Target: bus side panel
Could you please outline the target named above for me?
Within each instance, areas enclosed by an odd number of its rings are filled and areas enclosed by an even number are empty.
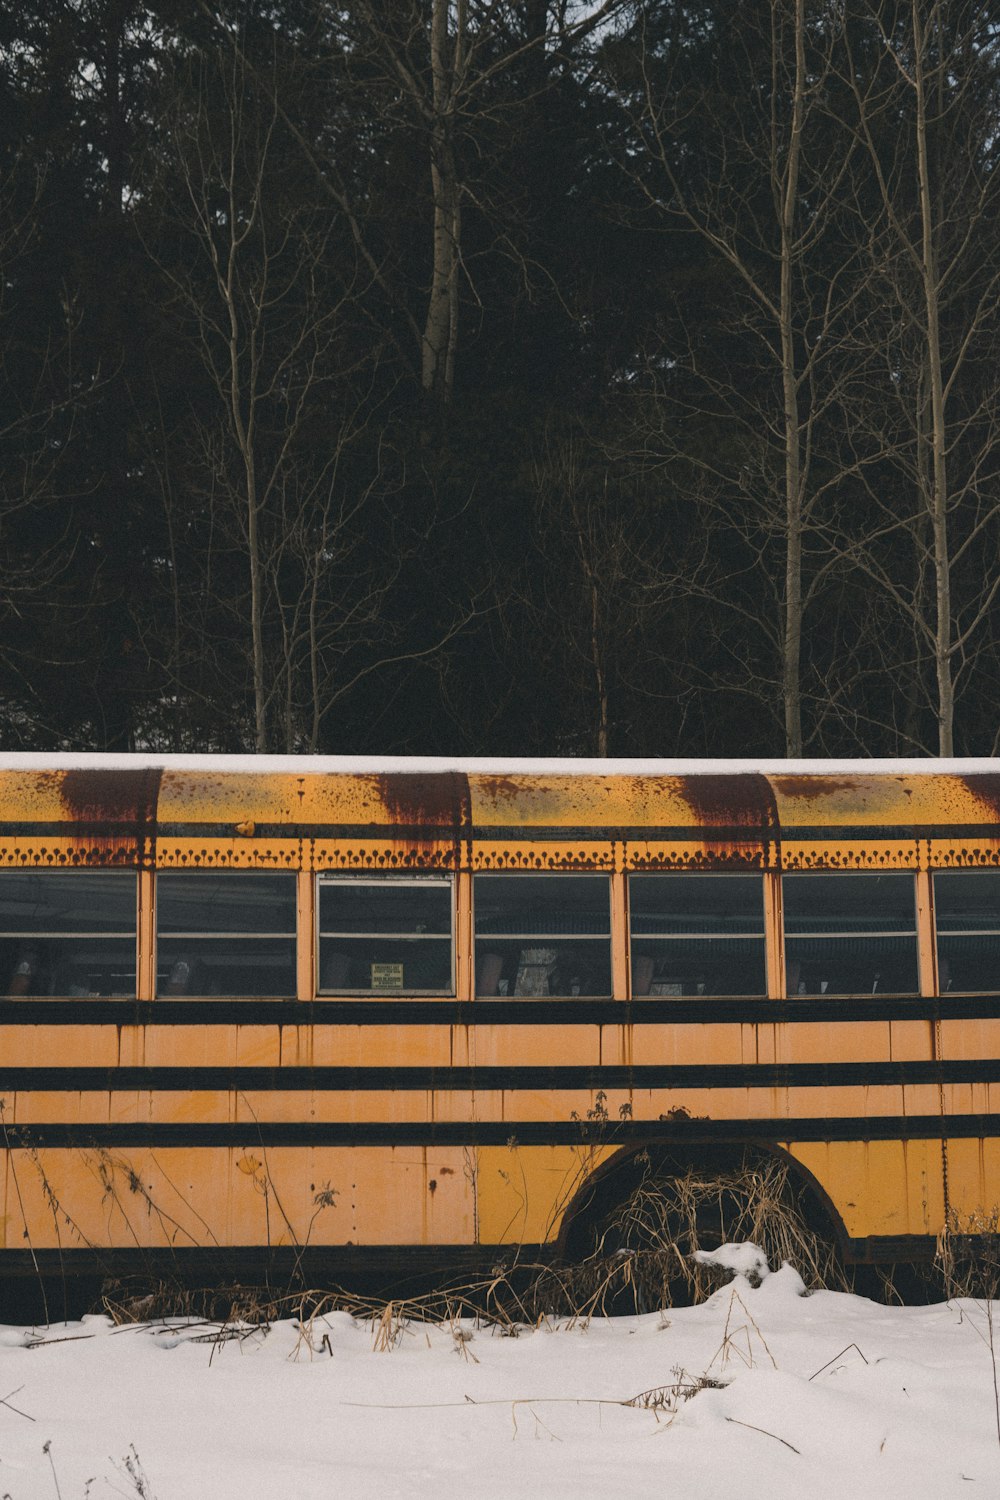
[[[808,1170],[828,1196],[850,1238],[921,1236],[936,1236],[945,1218],[941,1141],[913,1139],[897,1141],[791,1142],[786,1149]]]
[[[262,1148],[225,1147],[134,1149],[70,1148],[13,1149],[4,1153],[3,1249],[78,1250],[223,1248],[228,1246],[467,1245],[474,1243],[474,1178],[469,1153],[452,1147]]]

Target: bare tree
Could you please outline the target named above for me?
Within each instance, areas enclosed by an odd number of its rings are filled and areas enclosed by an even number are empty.
[[[548,425],[529,468],[532,503],[531,545],[525,551],[521,579],[507,579],[508,591],[498,605],[510,633],[544,645],[547,705],[565,695],[572,712],[565,744],[573,752],[605,757],[621,750],[629,716],[638,700],[648,707],[672,696],[672,674],[664,672],[663,635],[671,601],[692,571],[691,551],[666,529],[660,499],[629,470],[615,464],[595,435],[574,422]]]
[[[343,702],[371,675],[433,657],[484,607],[473,588],[437,610],[400,608],[400,581],[420,547],[429,546],[448,518],[426,511],[419,533],[394,502],[406,476],[388,430],[387,411],[394,385],[364,305],[373,278],[346,216],[330,198],[318,204],[294,179],[303,162],[286,129],[296,74],[275,50],[270,69],[258,58],[250,66],[245,36],[235,31],[183,68],[169,154],[161,166],[162,191],[170,197],[179,250],[158,260],[204,374],[204,389],[179,426],[153,437],[149,447],[164,504],[168,546],[161,572],[171,603],[172,628],[161,641],[146,640],[171,677],[191,696],[194,682],[225,683],[233,662],[246,662],[252,713],[250,736],[256,750],[316,750]]]
[[[959,694],[984,677],[975,670],[984,656],[992,660],[992,615],[1000,580],[995,560],[1000,542],[1000,176],[997,171],[996,124],[1000,102],[1000,57],[992,8],[975,0],[898,0],[898,4],[862,6],[873,64],[846,38],[841,79],[854,104],[851,124],[866,161],[866,195],[857,201],[857,222],[871,266],[874,296],[857,329],[849,425],[866,507],[878,520],[864,543],[855,540],[852,556],[874,584],[893,599],[912,630],[916,657],[932,664],[932,684],[927,691],[936,722],[938,754],[954,754]]]
[[[245,559],[254,748],[316,746],[322,715],[333,696],[330,682],[331,642],[356,642],[363,625],[370,625],[393,572],[363,556],[367,510],[380,496],[381,469],[360,477],[347,460],[368,426],[371,345],[359,352],[345,330],[364,275],[352,257],[338,255],[336,215],[283,193],[277,80],[263,93],[246,67],[240,37],[213,58],[196,62],[184,80],[172,138],[175,177],[174,218],[194,254],[160,262],[196,346],[208,381],[209,403],[190,422],[186,441],[197,460],[188,466],[187,485],[200,491],[214,541],[203,552],[206,570],[221,547]],[[348,585],[321,618],[333,578]],[[230,612],[244,618],[242,596],[229,597]],[[301,672],[308,686],[304,725]]]
[[[771,0],[763,6],[743,9],[726,32],[725,69],[754,81],[737,99],[720,73],[724,62],[713,41],[675,29],[666,42],[651,43],[640,25],[641,86],[634,92],[635,145],[625,159],[626,170],[647,201],[647,223],[700,242],[718,269],[728,306],[723,334],[738,341],[738,362],[715,357],[681,305],[665,348],[652,356],[661,395],[658,419],[645,440],[673,465],[682,457],[688,467],[690,499],[717,530],[740,538],[737,567],[755,578],[755,602],[741,606],[739,588],[725,590],[719,602],[770,643],[777,665],[769,686],[757,652],[745,687],[780,700],[786,754],[799,757],[811,738],[803,717],[803,638],[806,615],[816,610],[842,560],[825,524],[843,473],[832,459],[843,383],[843,355],[859,295],[860,254],[842,254],[842,195],[858,148],[843,131],[832,133],[824,101],[842,31],[838,10],[806,0]],[[692,430],[712,434],[700,449],[689,441]],[[762,611],[761,586],[772,591]]]
[[[77,297],[66,288],[47,325],[41,325],[20,306],[38,236],[38,216],[44,188],[44,170],[38,165],[16,160],[0,181],[0,569],[4,578],[0,616],[4,629],[0,657],[12,683],[12,702],[4,703],[0,732],[6,740],[31,741],[39,730],[50,730],[51,715],[40,678],[80,668],[78,637],[94,611],[93,589],[74,587],[71,575],[77,542],[71,527],[67,501],[75,497],[67,461],[75,454],[79,432],[93,404],[106,388],[109,372],[87,367],[76,355],[81,312]],[[58,610],[63,629],[53,633],[52,622]]]
[[[519,8],[506,0],[410,0],[387,5],[376,0],[360,0],[354,9],[355,48],[384,72],[405,119],[426,139],[432,206],[430,277],[425,314],[419,329],[422,389],[444,405],[451,399],[460,329],[460,292],[464,263],[462,226],[463,206],[470,198],[483,206],[469,175],[476,152],[465,149],[484,118],[500,119],[513,105],[499,101],[495,85],[503,75],[530,58],[571,49],[600,28],[625,0],[603,0],[597,5],[539,0]],[[500,235],[510,246],[510,225]],[[535,73],[535,87],[545,86]]]

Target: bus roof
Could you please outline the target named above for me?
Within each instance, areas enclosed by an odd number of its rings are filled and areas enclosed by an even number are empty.
[[[212,773],[342,775],[461,773],[473,775],[683,777],[702,775],[829,776],[964,776],[1000,772],[1000,757],[967,758],[741,759],[697,759],[530,757],[352,756],[219,754],[176,754],[148,751],[128,753],[80,752],[0,752],[0,771],[164,769],[174,771],[207,771]]]

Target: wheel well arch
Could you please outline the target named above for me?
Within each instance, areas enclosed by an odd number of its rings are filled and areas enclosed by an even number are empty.
[[[851,1261],[851,1239],[839,1209],[815,1174],[788,1150],[771,1141],[744,1138],[728,1140],[687,1138],[681,1142],[654,1137],[627,1144],[600,1163],[582,1182],[565,1208],[555,1240],[555,1253],[559,1260],[571,1260],[578,1254],[583,1233],[624,1200],[631,1185],[637,1183],[647,1161],[653,1161],[656,1170],[682,1175],[689,1171],[730,1172],[746,1164],[748,1155],[776,1161],[788,1168],[789,1179],[798,1195],[808,1226],[821,1236],[829,1236],[841,1261]]]

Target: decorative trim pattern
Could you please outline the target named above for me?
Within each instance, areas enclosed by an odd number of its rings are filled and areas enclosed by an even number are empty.
[[[1000,836],[997,843],[990,843],[981,839],[973,846],[953,844],[938,840],[929,840],[928,864],[931,869],[954,868],[994,868],[1000,866]]]
[[[458,867],[459,852],[454,843],[415,843],[406,845],[384,840],[352,840],[348,843],[316,840],[303,850],[303,867],[317,872],[332,870],[374,871],[404,870],[452,871]]]
[[[84,839],[56,838],[40,843],[30,839],[0,846],[0,868],[13,868],[133,867],[153,863],[148,853],[140,853],[140,843],[134,838],[92,840]]]
[[[762,870],[776,867],[777,846],[770,842],[765,845],[756,841],[743,844],[730,843],[714,845],[708,842],[696,844],[690,842],[670,844],[633,843],[626,845],[624,853],[624,867],[627,871],[712,870]]]
[[[615,867],[615,847],[611,842],[589,843],[519,842],[487,843],[474,845],[471,852],[471,867],[474,872],[494,871],[527,872],[556,869],[613,871]]]
[[[919,866],[919,855],[917,843],[887,842],[834,842],[828,843],[787,841],[781,845],[781,868],[785,870],[891,869],[916,870]]]
[[[215,839],[161,839],[157,842],[155,863],[158,868],[171,869],[232,868],[297,870],[302,867],[302,845],[298,839],[257,841],[250,837],[241,837],[226,841]]]

